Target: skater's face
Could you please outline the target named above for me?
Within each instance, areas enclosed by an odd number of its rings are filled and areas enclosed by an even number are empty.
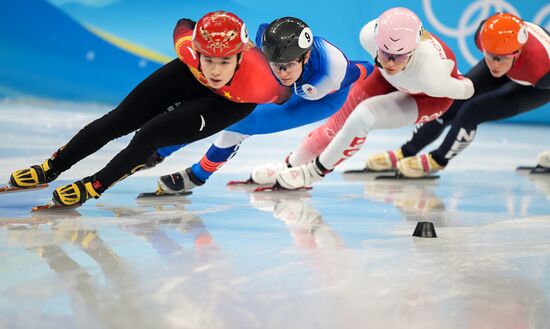
[[[282,84],[286,86],[290,86],[297,81],[300,77],[303,71],[303,64],[305,65],[309,59],[310,52],[307,52],[303,59],[297,59],[293,61],[285,63],[270,62],[270,66],[272,71],[280,82]]]
[[[220,88],[224,86],[232,79],[238,64],[238,56],[234,55],[227,57],[212,57],[201,55],[200,58],[201,71],[206,78],[209,86],[215,89]]]
[[[406,54],[396,55],[388,53],[382,50],[378,49],[377,56],[377,60],[384,70],[388,75],[394,75],[400,72],[405,68],[409,61],[412,54],[412,52]]]
[[[507,73],[510,70],[514,63],[515,58],[519,55],[519,51],[513,54],[500,56],[501,55],[494,55],[488,52],[484,52],[484,58],[487,65],[491,73],[491,75],[497,78],[501,77]]]

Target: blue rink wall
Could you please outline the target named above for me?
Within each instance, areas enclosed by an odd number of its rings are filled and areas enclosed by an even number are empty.
[[[350,59],[371,59],[358,43],[358,34],[362,26],[388,8],[396,6],[405,6],[419,14],[427,30],[441,37],[454,51],[459,62],[459,69],[464,73],[481,58],[481,53],[474,47],[473,35],[480,21],[496,11],[508,11],[519,15],[524,19],[538,24],[548,29],[550,25],[550,3],[546,0],[521,1],[517,0],[456,1],[430,0],[400,1],[391,0],[385,1],[346,0],[313,2],[284,0],[274,1],[257,0],[201,1],[169,0],[158,1],[141,0],[0,0],[0,97],[34,97],[116,104],[141,80],[175,55],[172,48],[172,29],[178,18],[187,17],[197,20],[205,12],[220,9],[233,11],[244,19],[253,36],[259,24],[283,16],[298,16],[311,26],[314,33],[327,39],[342,49]],[[512,118],[512,122],[550,124],[550,106]]]

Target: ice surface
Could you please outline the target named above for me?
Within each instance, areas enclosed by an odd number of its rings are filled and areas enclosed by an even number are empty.
[[[198,142],[174,155],[157,168],[132,176],[77,210],[60,213],[30,214],[31,206],[49,201],[52,189],[0,196],[0,328],[453,328],[550,328],[550,177],[515,173],[515,166],[534,163],[537,153],[548,148],[549,127],[482,125],[472,146],[454,160],[437,181],[375,181],[373,175],[351,176],[335,172],[308,192],[254,193],[245,188],[230,189],[224,184],[231,179],[244,179],[253,165],[283,158],[312,126],[246,140],[237,156],[191,196],[163,199],[135,200],[137,193],[154,190],[156,176],[184,168],[200,158],[212,140]],[[0,180],[7,181],[10,171],[41,162],[83,126],[110,108],[101,105],[7,100],[0,102]],[[396,147],[410,136],[411,128],[372,132],[362,151],[338,170],[361,167],[368,153]],[[128,137],[114,141],[64,174],[51,187],[94,173],[128,142]],[[416,221],[434,221],[438,239],[412,238]]]

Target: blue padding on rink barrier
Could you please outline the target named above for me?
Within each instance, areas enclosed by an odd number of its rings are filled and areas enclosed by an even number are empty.
[[[287,0],[230,1],[226,2],[165,0],[162,6],[153,1],[123,1],[105,0],[99,1],[21,0],[17,1],[0,1],[0,64],[0,96],[35,96],[48,98],[118,103],[128,91],[146,76],[160,66],[161,62],[118,47],[84,27],[92,26],[120,39],[145,47],[168,58],[175,57],[172,42],[172,28],[179,18],[186,17],[197,20],[206,12],[223,9],[235,12],[244,20],[252,33],[261,24],[282,16],[296,16],[307,22],[315,34],[323,37],[343,50],[353,60],[372,60],[359,44],[358,35],[362,26],[388,8],[405,5],[399,0],[378,1],[348,0],[325,2],[312,6],[311,2]],[[507,11],[549,29],[550,6],[547,0],[491,0],[445,1],[423,0],[406,2],[406,6],[417,13],[426,29],[439,37],[453,49],[458,61],[460,71],[465,72],[483,56],[474,44],[473,35],[480,21],[498,11]],[[540,110],[518,116],[506,121],[550,124],[550,105]]]

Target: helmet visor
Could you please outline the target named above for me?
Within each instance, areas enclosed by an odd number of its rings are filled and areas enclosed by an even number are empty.
[[[513,58],[517,55],[519,51],[517,51],[511,54],[503,55],[498,55],[490,53],[491,52],[484,51],[483,53],[485,57],[492,61],[494,61],[499,62],[508,58]]]
[[[284,63],[273,62],[269,62],[271,69],[275,72],[284,71],[288,73],[292,73],[300,68],[300,62],[298,61],[293,61]]]
[[[412,51],[408,53],[404,54],[392,54],[384,51],[378,48],[377,51],[377,55],[379,59],[385,62],[389,61],[393,61],[396,64],[401,64],[407,61],[412,53]]]

